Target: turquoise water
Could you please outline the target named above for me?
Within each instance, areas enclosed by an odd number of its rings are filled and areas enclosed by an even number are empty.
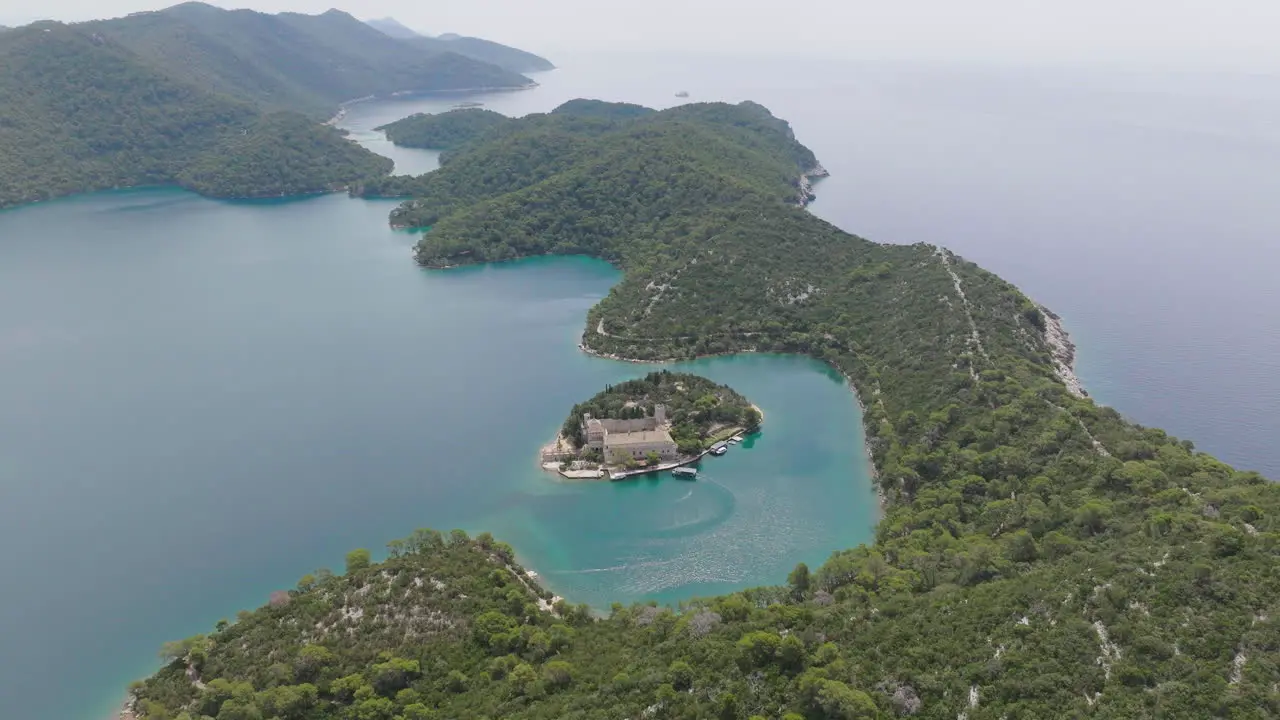
[[[699,361],[687,367],[738,388],[766,411],[767,425],[752,445],[706,462],[703,481],[643,480],[626,483],[565,483],[537,468],[537,451],[554,433],[573,403],[648,368],[585,356],[575,348],[587,311],[620,277],[609,265],[581,258],[549,259],[440,272],[416,268],[408,253],[414,237],[386,227],[391,204],[332,196],[285,202],[224,203],[169,189],[91,195],[0,213],[0,543],[8,549],[0,624],[0,691],[7,717],[102,720],[119,701],[128,682],[153,670],[160,643],[202,631],[320,566],[340,567],[347,549],[381,546],[419,526],[487,530],[508,541],[557,593],[598,606],[651,598],[665,601],[783,580],[791,566],[870,539],[876,511],[863,456],[859,412],[845,383],[818,363],[795,357],[753,356]]]

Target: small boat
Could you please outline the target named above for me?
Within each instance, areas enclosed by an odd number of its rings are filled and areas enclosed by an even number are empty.
[[[710,453],[716,456],[724,455],[728,450],[728,444],[722,441],[715,444],[710,448]]]
[[[452,108],[459,109],[476,108],[483,107],[485,103],[472,101],[468,101],[455,104]]]
[[[741,442],[741,438],[736,436],[732,438],[730,438],[727,442],[730,444],[737,444]]]
[[[690,467],[677,467],[672,470],[672,474],[675,478],[685,480],[695,480],[698,472],[697,469]]]
[[[674,95],[679,98],[688,98],[690,94],[686,91],[681,90]]]

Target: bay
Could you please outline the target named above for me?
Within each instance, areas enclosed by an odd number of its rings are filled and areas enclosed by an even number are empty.
[[[340,569],[344,552],[358,546],[375,549],[419,526],[489,532],[509,542],[555,592],[596,607],[652,599],[666,602],[783,580],[796,561],[819,563],[832,551],[869,540],[877,511],[863,454],[860,414],[845,380],[813,360],[781,356],[722,357],[679,366],[737,387],[767,412],[766,428],[752,443],[706,464],[704,481],[564,482],[537,467],[537,454],[575,402],[652,368],[586,356],[576,348],[587,311],[620,277],[608,264],[581,258],[544,259],[442,272],[419,269],[408,254],[414,236],[388,229],[390,203],[335,197],[231,204],[164,189],[90,195],[0,213],[0,513],[0,543],[10,549],[0,613],[0,694],[14,717],[105,719],[118,705],[128,682],[155,669],[159,644],[205,630],[321,565]]]

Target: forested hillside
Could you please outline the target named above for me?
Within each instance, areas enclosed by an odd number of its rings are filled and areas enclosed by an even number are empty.
[[[746,351],[798,352],[821,358],[850,377],[865,408],[866,435],[886,507],[873,544],[836,553],[820,568],[797,567],[785,585],[694,602],[677,609],[615,607],[595,621],[566,606],[546,612],[499,557],[463,568],[451,553],[476,546],[462,542],[393,543],[387,566],[367,569],[360,553],[348,577],[324,579],[173,653],[180,658],[136,689],[143,717],[470,718],[866,718],[910,715],[925,718],[1264,718],[1280,716],[1280,488],[1254,473],[1238,471],[1156,429],[1140,427],[1070,390],[1054,360],[1063,358],[1056,319],[1012,286],[940,247],[879,245],[841,231],[803,211],[804,174],[817,163],[783,123],[758,105],[691,105],[629,119],[534,115],[458,151],[441,170],[415,182],[419,196],[396,212],[396,223],[431,227],[418,246],[418,260],[432,267],[554,253],[591,254],[617,264],[625,277],[585,320],[587,350],[643,360]],[[421,587],[449,594],[461,582],[470,605],[415,599]],[[483,605],[505,592],[505,607]]]
[[[482,87],[521,87],[532,83],[529,79],[488,63],[438,49],[428,50],[390,37],[336,9],[316,16],[291,13],[273,15],[247,10],[228,11],[201,3],[185,3],[167,9],[85,24],[84,29],[114,40],[170,76],[254,103],[267,110],[293,110],[324,119],[332,115],[339,103],[361,97],[405,91],[435,92]]]
[[[229,129],[247,126],[258,114],[252,106],[180,83],[138,62],[127,50],[71,27],[49,23],[6,32],[0,40],[0,150],[0,206],[46,199],[79,191],[172,182],[188,159],[216,147]]]
[[[439,150],[455,150],[499,127],[515,121],[499,113],[481,108],[463,108],[437,114],[418,113],[374,129],[384,132],[389,140],[398,146]]]
[[[374,154],[351,142],[337,129],[316,123],[299,114],[283,112],[264,116],[241,132],[233,134],[213,148],[197,157],[180,172],[178,179],[181,185],[207,196],[240,198],[288,196],[336,191],[364,178],[386,175],[392,170],[393,163],[390,159]]]
[[[228,171],[242,154],[223,160],[205,154],[243,132],[258,139],[281,129],[280,121],[263,119],[264,114],[287,112],[305,115],[315,124],[332,116],[345,100],[402,92],[452,92],[474,88],[517,88],[531,85],[528,77],[442,46],[431,49],[392,38],[336,9],[314,16],[289,13],[270,15],[247,10],[230,11],[199,3],[187,3],[163,10],[80,24],[41,23],[2,33],[0,46],[0,207],[78,192],[150,184],[183,184],[209,192],[242,196],[279,194],[280,189],[336,187],[386,174],[385,163],[318,127],[274,135],[287,145],[269,153],[260,146],[251,153],[257,163],[289,160],[289,165]],[[192,180],[217,174],[217,182]]]

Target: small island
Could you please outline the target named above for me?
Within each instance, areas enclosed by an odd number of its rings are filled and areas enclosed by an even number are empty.
[[[607,388],[585,402],[574,406],[556,439],[541,450],[542,467],[573,479],[617,479],[685,467],[708,453],[723,454],[730,443],[759,430],[764,415],[742,395],[727,386],[697,375],[662,370]],[[686,470],[676,476],[690,478],[697,474]]]

